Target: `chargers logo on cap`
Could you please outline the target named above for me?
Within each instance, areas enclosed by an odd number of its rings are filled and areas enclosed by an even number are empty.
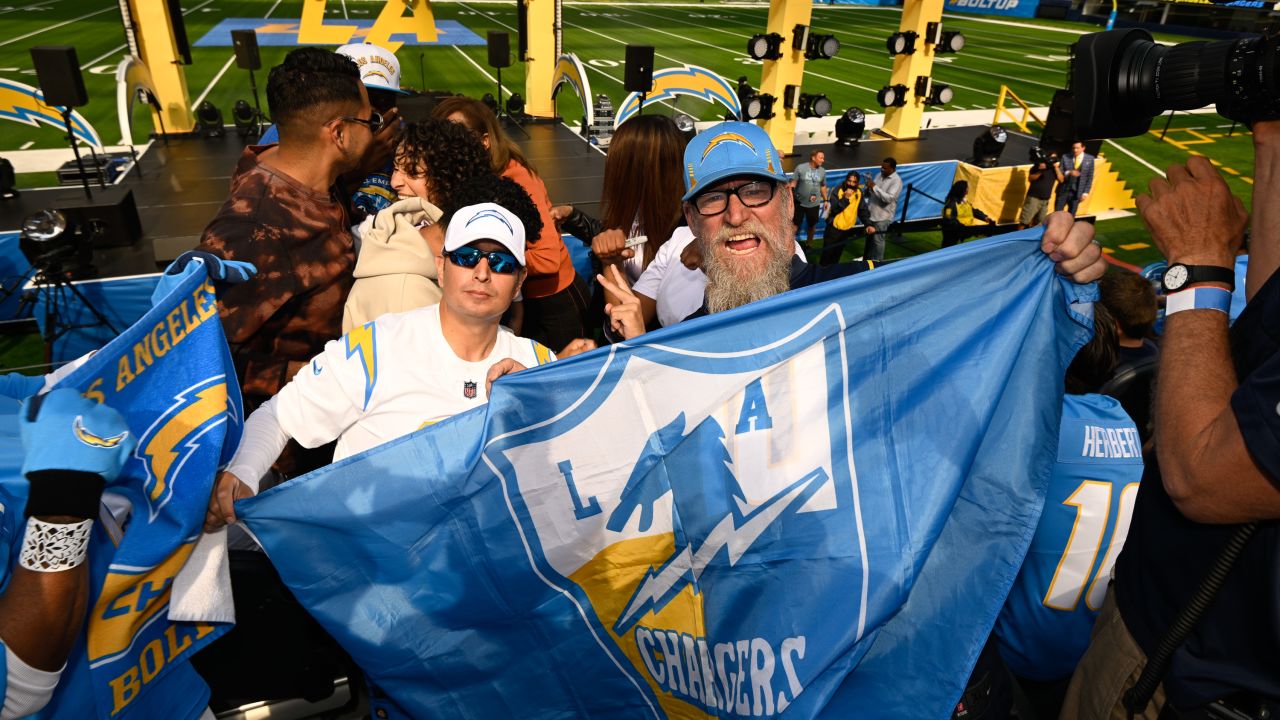
[[[724,133],[710,140],[702,155],[701,160],[704,161],[714,148],[723,143],[731,142],[738,143],[745,146],[754,154],[758,154],[753,144],[746,138],[740,134],[731,132]]]
[[[497,211],[492,209],[486,209],[478,212],[464,224],[468,227],[479,220],[487,218],[495,219],[503,224],[510,233],[514,234],[514,230],[511,225],[503,215]]]

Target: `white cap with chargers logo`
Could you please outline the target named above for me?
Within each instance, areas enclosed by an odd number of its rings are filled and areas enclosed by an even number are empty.
[[[385,48],[369,43],[352,43],[340,47],[335,51],[353,60],[359,68],[362,82],[367,88],[386,90],[402,94],[408,94],[400,88],[400,65],[394,54]]]
[[[501,244],[514,255],[520,266],[525,266],[525,229],[521,220],[505,208],[495,203],[482,203],[459,209],[450,220],[446,232],[444,247],[445,252],[451,252],[469,244],[481,240],[491,240]]]

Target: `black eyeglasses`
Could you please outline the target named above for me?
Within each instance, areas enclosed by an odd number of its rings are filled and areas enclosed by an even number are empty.
[[[445,252],[444,256],[450,260],[454,265],[465,268],[475,268],[483,256],[488,262],[490,271],[499,274],[511,274],[517,272],[521,267],[514,255],[508,252],[500,251],[483,251],[475,247],[465,246],[452,251]]]
[[[713,216],[723,213],[728,207],[730,195],[736,195],[741,203],[746,207],[752,208],[761,206],[771,201],[776,191],[776,183],[769,181],[752,181],[731,189],[708,191],[694,198],[693,203],[700,215],[707,216]]]
[[[365,125],[368,127],[371,133],[376,133],[384,126],[384,119],[380,113],[373,111],[369,119],[364,119],[353,116],[340,116],[335,119],[347,122],[352,122]]]

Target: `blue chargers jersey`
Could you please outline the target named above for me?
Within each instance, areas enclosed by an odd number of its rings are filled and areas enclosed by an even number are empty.
[[[1089,643],[1091,629],[1105,598],[1114,565],[1125,540],[1143,469],[1142,450],[1136,426],[1115,399],[1101,395],[1065,395],[1057,458],[1043,512],[1025,560],[995,627],[1002,657],[1017,676],[1040,681],[1054,681],[1072,674]]]
[[[154,662],[154,666],[141,668],[137,677],[119,678],[112,685],[113,693],[129,703],[120,717],[189,720],[201,717],[208,705],[210,690],[188,661],[149,682],[148,676],[154,677],[166,660],[157,654],[143,654]],[[96,709],[95,692],[86,653],[86,635],[83,628],[73,647],[58,684],[48,705],[32,717],[84,720],[108,716],[113,708]],[[17,565],[26,523],[23,513],[27,494],[27,484],[24,478],[0,477],[0,557],[7,561],[0,564],[0,593],[6,589],[13,570]],[[114,542],[100,519],[94,523],[89,550],[91,588],[101,586],[114,549]],[[0,688],[6,688],[7,674],[0,673]],[[0,652],[0,671],[5,670],[3,652]],[[91,596],[87,612],[94,610]],[[141,695],[130,696],[145,688]]]

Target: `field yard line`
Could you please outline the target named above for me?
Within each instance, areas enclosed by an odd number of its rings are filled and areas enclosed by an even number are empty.
[[[652,28],[641,24],[628,21],[617,18],[621,21],[631,25],[681,39],[685,41],[694,43],[734,54],[735,56],[746,57],[745,49],[741,52],[691,38],[685,37],[656,28]],[[807,73],[815,77],[874,93],[878,91],[874,88],[858,85],[854,83],[817,73]],[[676,63],[680,61],[663,55],[664,58]]]
[[[0,46],[4,46],[19,41],[26,39],[44,32],[62,27],[81,20],[115,10],[118,11],[118,6],[112,6],[93,13],[69,20],[47,27],[35,30],[19,37],[4,41],[0,41]]]
[[[1107,140],[1106,142],[1114,146],[1122,152],[1149,169],[1161,177],[1165,177],[1165,172],[1155,166],[1129,150],[1120,145],[1115,140]]]
[[[480,72],[491,82],[497,84],[496,77],[470,57],[457,45],[451,46],[465,59]],[[507,91],[509,96],[513,93],[505,85],[501,88]]]
[[[4,10],[0,10],[0,14],[5,14],[19,10],[30,10],[35,9],[58,2],[60,0],[43,0],[45,1],[24,7],[14,7]]]
[[[199,96],[192,104],[193,109],[198,107],[221,79],[235,61],[235,54],[232,55]],[[272,6],[263,16],[264,19],[269,18],[276,8],[278,7],[282,0],[277,0]]]

